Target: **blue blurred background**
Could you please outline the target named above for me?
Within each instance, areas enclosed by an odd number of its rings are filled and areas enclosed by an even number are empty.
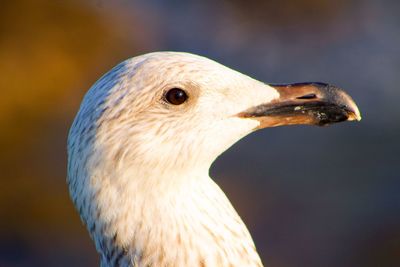
[[[279,267],[305,266],[309,267],[400,266],[400,87],[400,1],[349,0],[247,1],[241,0],[219,1],[206,0],[201,1],[121,0],[112,2],[103,0],[67,1],[3,1],[0,11],[0,86],[1,90],[0,107],[0,266],[97,266],[99,261],[93,245],[70,201],[65,183],[66,171],[66,138],[69,127],[85,92],[102,74],[124,59],[147,52],[161,50],[187,51],[209,57],[260,80],[272,83],[311,81],[329,82],[346,89],[359,105],[364,119],[359,123],[345,123],[325,128],[298,126],[266,129],[246,137],[219,158],[213,165],[211,173],[227,194],[250,229],[265,265]]]

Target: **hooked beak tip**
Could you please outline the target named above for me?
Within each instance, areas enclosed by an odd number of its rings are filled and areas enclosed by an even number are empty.
[[[350,111],[348,111],[348,119],[346,120],[351,121],[361,121],[362,118],[358,108],[355,105],[355,109],[354,109]]]

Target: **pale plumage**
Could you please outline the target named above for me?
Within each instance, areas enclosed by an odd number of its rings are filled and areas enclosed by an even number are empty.
[[[269,86],[205,58],[185,53],[167,52],[157,52],[129,59],[119,64],[94,84],[85,97],[69,133],[68,144],[68,184],[72,198],[100,254],[102,266],[262,266],[249,232],[223,192],[208,176],[208,169],[216,157],[242,137],[258,128],[286,124],[305,123],[322,124],[360,118],[359,113],[351,98],[332,86],[314,83],[289,86]],[[166,94],[172,87],[184,90],[188,98],[181,104],[169,104]],[[310,100],[310,93],[316,95],[314,101]],[[315,108],[311,103],[323,103]]]

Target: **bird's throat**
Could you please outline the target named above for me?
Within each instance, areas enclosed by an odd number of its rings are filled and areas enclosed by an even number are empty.
[[[120,215],[116,215],[118,223],[113,220],[106,224],[106,235],[100,238],[106,239],[112,248],[119,248],[119,253],[110,251],[103,245],[99,247],[103,262],[108,266],[115,266],[117,260],[119,264],[132,262],[139,266],[262,266],[250,235],[246,227],[220,188],[208,176],[204,178],[188,178],[171,192],[164,193],[153,184],[153,188],[145,194],[138,192],[144,192],[143,188],[134,195],[133,191],[130,199],[125,202],[118,201]]]

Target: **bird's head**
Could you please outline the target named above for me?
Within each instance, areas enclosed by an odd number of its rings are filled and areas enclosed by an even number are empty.
[[[302,83],[286,85],[270,85],[260,82],[206,58],[186,53],[161,52],[149,54],[127,60],[116,67],[98,81],[86,96],[79,115],[72,131],[78,127],[82,130],[92,128],[96,134],[95,147],[107,153],[108,160],[116,165],[125,161],[156,167],[165,164],[170,166],[160,166],[162,169],[208,165],[221,153],[240,138],[256,129],[291,124],[306,124],[323,125],[348,120],[360,119],[360,114],[354,102],[345,92],[331,85],[320,83]]]
[[[110,165],[110,170],[115,171],[119,166],[125,169],[130,166],[156,168],[168,172],[190,168],[207,168],[217,156],[242,137],[257,129],[282,125],[303,124],[324,125],[349,120],[360,120],[360,114],[352,98],[339,88],[324,83],[303,83],[284,85],[269,85],[258,81],[206,58],[186,53],[164,52],[157,52],[126,60],[102,77],[87,93],[71,130],[69,138],[69,154],[80,153],[73,158],[80,161],[85,160],[93,165],[101,164]]]

